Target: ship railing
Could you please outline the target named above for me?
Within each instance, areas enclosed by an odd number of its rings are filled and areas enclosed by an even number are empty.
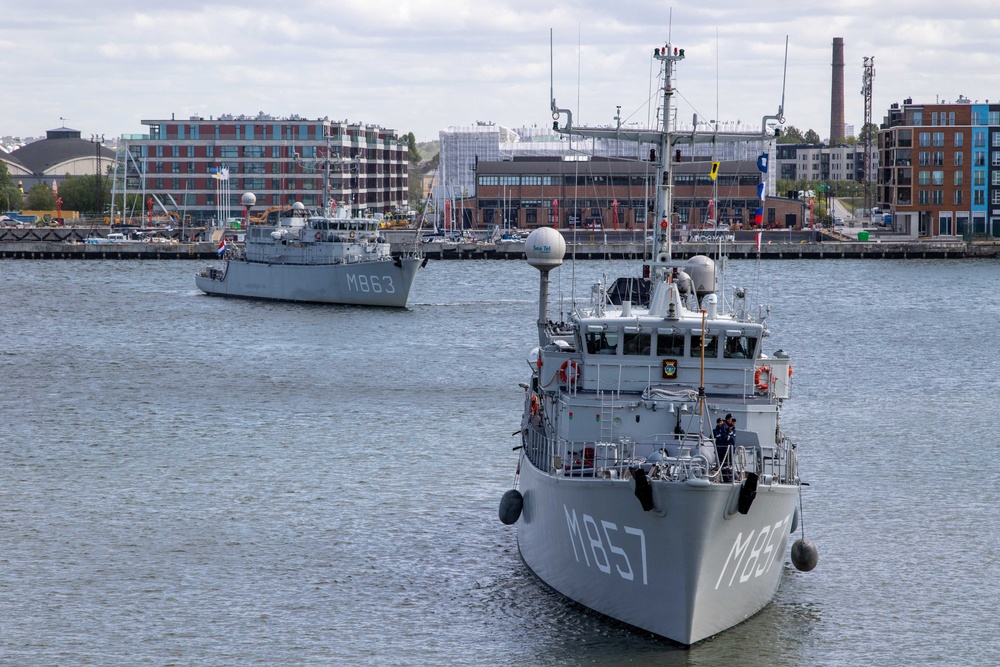
[[[796,445],[783,435],[777,443],[756,444],[751,446],[736,446],[727,456],[727,462],[731,461],[733,471],[738,479],[750,472],[756,473],[762,482],[766,484],[777,483],[796,483],[798,476],[796,450]]]
[[[577,441],[546,437],[539,429],[529,428],[524,432],[523,441],[526,456],[535,467],[546,474],[557,476],[620,479],[628,479],[633,469],[642,467],[652,479],[679,481],[695,478],[705,478],[712,482],[730,483],[745,478],[747,473],[756,473],[763,484],[782,483],[797,483],[798,473],[795,444],[784,436],[774,445],[736,446],[720,460],[713,443],[698,436],[665,434],[637,443],[625,438],[617,442]]]
[[[622,477],[629,464],[635,464],[635,443],[627,442],[571,441],[560,438],[550,438],[543,435],[541,431],[529,427],[525,433],[523,442],[526,456],[536,468],[547,474],[571,477],[594,477],[617,478]]]

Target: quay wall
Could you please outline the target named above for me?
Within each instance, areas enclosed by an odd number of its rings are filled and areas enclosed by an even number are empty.
[[[771,243],[762,245],[759,254],[760,259],[923,259],[927,258],[954,259],[985,257],[1000,257],[1000,243],[981,243],[916,241],[884,243],[872,242],[826,241],[819,243]],[[452,244],[422,243],[421,251],[429,258],[438,260],[459,259],[524,259],[524,244]],[[641,244],[567,244],[566,259],[642,259],[650,251]],[[719,251],[717,244],[699,243],[673,245],[672,252],[674,259],[685,259],[701,254],[713,256]],[[730,259],[754,259],[759,256],[755,243],[731,243],[724,246]]]
[[[192,229],[187,230],[182,239],[175,229],[173,235],[165,234],[172,242],[85,243],[85,238],[94,235],[91,229],[46,228],[42,229],[0,229],[0,258],[11,259],[185,259],[208,260],[216,259],[217,243],[210,241],[190,241]],[[807,233],[794,236],[781,231],[762,243],[759,253],[761,259],[951,259],[1000,257],[1000,239],[987,239],[970,242],[959,240],[917,240],[906,238],[878,238],[867,242]],[[414,249],[431,259],[524,259],[524,243],[470,243],[416,242],[414,231],[385,231],[395,256],[413,253]],[[566,259],[619,259],[640,260],[650,252],[650,245],[639,235],[586,234],[575,243],[569,238]],[[672,249],[675,259],[685,259],[698,254],[715,255],[719,249],[716,243],[688,243],[674,243]],[[758,257],[756,242],[736,236],[736,241],[724,244],[728,255],[731,259],[752,259]],[[208,233],[193,238],[207,238]]]
[[[217,245],[213,243],[115,243],[90,244],[75,242],[21,241],[17,242],[0,242],[0,258],[5,259],[126,259],[136,260],[143,259],[211,259],[216,257]]]

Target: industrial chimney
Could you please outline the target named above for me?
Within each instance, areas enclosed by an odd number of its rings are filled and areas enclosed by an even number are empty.
[[[845,124],[844,113],[844,41],[842,37],[834,37],[833,42],[831,108],[831,122],[829,142],[832,147],[844,139],[844,128]]]

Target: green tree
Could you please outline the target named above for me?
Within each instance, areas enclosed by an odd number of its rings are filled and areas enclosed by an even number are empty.
[[[100,179],[95,175],[85,175],[83,176],[68,176],[60,186],[59,193],[63,201],[63,209],[68,210],[73,210],[85,213],[101,213],[98,198],[100,188],[101,199],[107,204],[109,185],[106,176]]]
[[[408,161],[412,164],[420,163],[421,157],[414,134],[411,132],[406,136],[408,149]]]
[[[869,123],[864,126],[859,134],[858,142],[863,144],[869,135],[873,146],[877,146],[879,128],[877,124],[873,123]]]
[[[789,125],[784,128],[781,135],[777,138],[777,143],[804,143],[804,139],[800,130],[794,126]]]
[[[20,211],[23,207],[23,196],[15,181],[10,175],[6,163],[0,162],[0,208],[0,212],[13,211]]]
[[[821,140],[817,132],[813,129],[809,129],[803,136],[804,142],[810,144],[820,144]]]
[[[56,207],[56,197],[50,186],[43,183],[39,183],[32,187],[26,197],[26,208],[30,210],[54,210]]]

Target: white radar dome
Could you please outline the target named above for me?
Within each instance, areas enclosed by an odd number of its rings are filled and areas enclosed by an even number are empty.
[[[296,211],[304,210],[304,206],[302,202],[297,201],[292,204],[292,209]]]
[[[685,270],[690,276],[694,284],[694,289],[700,300],[705,294],[714,293],[716,290],[716,271],[715,262],[709,257],[702,255],[697,255],[690,258],[686,263]]]
[[[241,201],[243,206],[247,208],[250,208],[254,206],[256,202],[256,196],[251,192],[247,192],[242,195]]]
[[[566,249],[566,243],[561,233],[551,227],[540,227],[530,233],[525,242],[525,254],[529,264],[540,270],[547,270],[558,267],[562,264]]]

